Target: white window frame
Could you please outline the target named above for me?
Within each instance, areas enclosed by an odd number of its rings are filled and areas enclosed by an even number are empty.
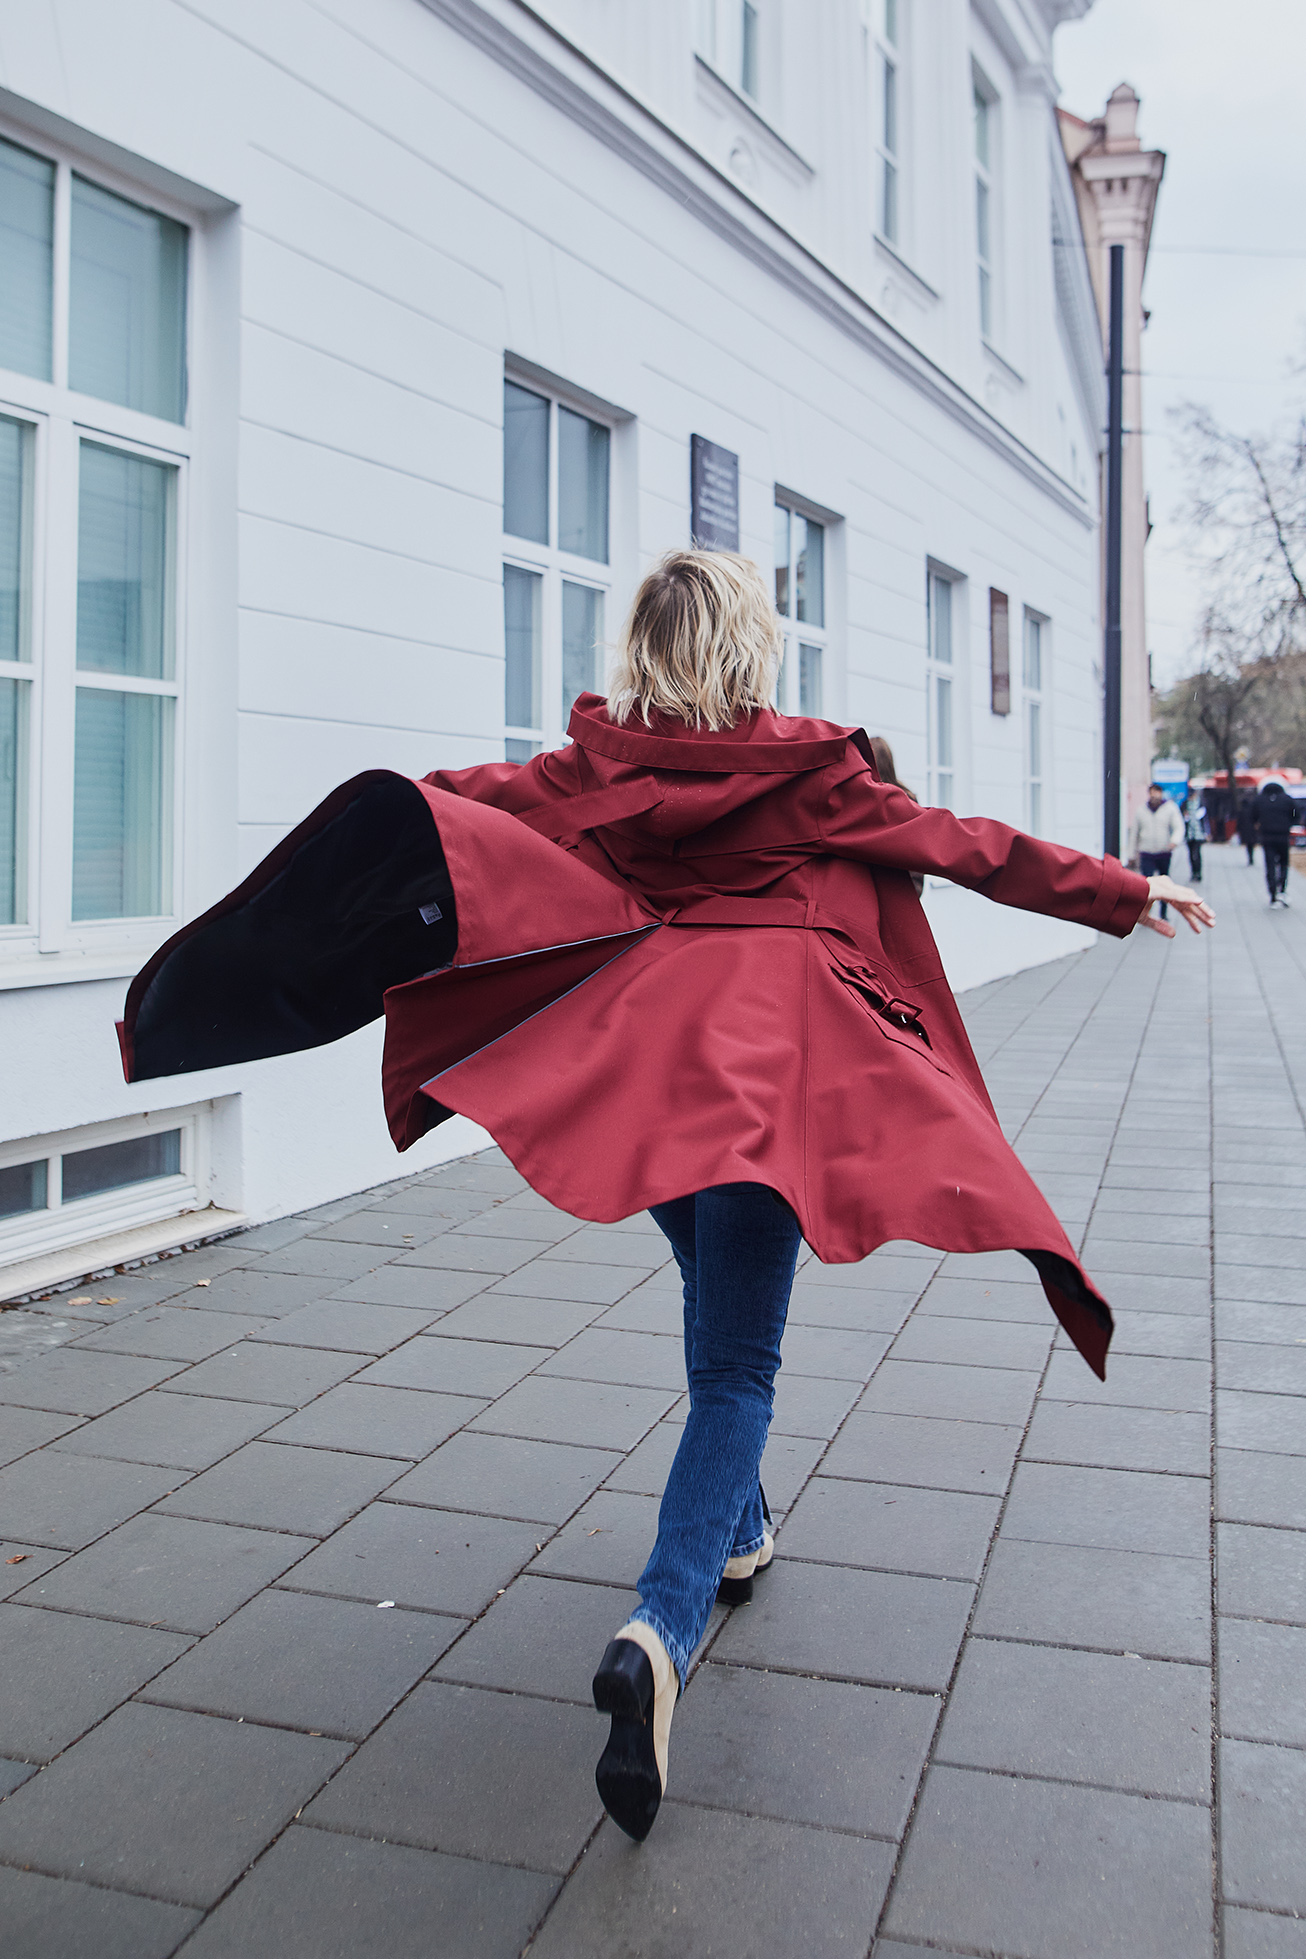
[[[1048,673],[1050,649],[1050,620],[1046,616],[1026,606],[1023,617],[1022,644],[1022,729],[1024,772],[1024,822],[1030,834],[1046,837],[1055,833],[1051,808],[1053,781],[1048,766],[1050,724]],[[1035,631],[1037,635],[1039,652],[1037,687],[1032,682],[1031,650]],[[1034,733],[1035,719],[1038,727],[1038,770],[1034,768]]]
[[[43,1159],[47,1162],[47,1206],[0,1220],[0,1272],[18,1261],[88,1242],[114,1232],[207,1208],[210,1200],[212,1102],[206,1102],[132,1116],[0,1144],[0,1169]],[[175,1129],[181,1129],[179,1173],[62,1203],[62,1155]]]
[[[777,677],[776,706],[781,714],[831,720],[831,697],[833,678],[831,669],[832,541],[835,525],[827,512],[776,486],[774,508],[798,515],[822,529],[822,597],[823,623],[819,626],[796,619],[797,579],[791,540],[787,597],[789,611],[781,615],[785,654]],[[801,649],[804,645],[819,649],[821,661],[820,699],[816,704],[804,703],[801,685]],[[774,569],[771,589],[774,595]]]
[[[695,42],[697,53],[749,102],[759,107],[765,98],[770,6],[775,0],[695,0]]]
[[[971,63],[972,140],[971,158],[978,309],[981,339],[988,345],[996,345],[999,335],[1001,288],[999,269],[1001,245],[1001,105],[997,91],[977,64]],[[985,109],[987,160],[980,156],[977,111],[982,102]],[[979,222],[980,199],[986,200],[987,224],[987,253],[982,249]]]
[[[504,742],[529,744],[532,752],[560,748],[567,739],[563,703],[563,582],[581,585],[603,594],[603,621],[598,672],[599,692],[605,688],[607,663],[605,648],[611,643],[613,624],[611,612],[614,577],[614,479],[617,456],[616,422],[588,400],[509,366],[505,369],[505,381],[547,400],[550,405],[548,439],[548,543],[543,545],[502,532],[502,562],[542,576],[541,697],[541,726],[534,728],[503,722]],[[557,548],[559,509],[559,466],[558,409],[566,408],[609,431],[608,510],[607,514],[608,558],[606,564]]]
[[[961,658],[962,597],[965,580],[932,562],[927,565],[926,646],[925,674],[926,680],[927,782],[926,803],[958,811],[961,800],[960,736],[963,723],[964,667]],[[946,760],[940,757],[940,688],[947,688],[949,746]],[[947,589],[947,660],[940,657],[943,612],[939,602],[941,588]]]
[[[28,679],[25,921],[0,927],[0,984],[25,984],[60,977],[59,968],[127,970],[177,922],[182,912],[186,740],[188,505],[196,395],[198,214],[175,200],[0,115],[0,137],[54,164],[52,378],[49,382],[0,367],[0,414],[27,427],[31,476],[29,668],[20,676]],[[176,423],[74,391],[68,385],[72,194],[73,175],[182,224],[187,229],[186,422]],[[73,755],[77,688],[81,686],[168,695],[176,700],[172,736],[171,829],[165,863],[166,908],[154,916],[74,921],[72,917]],[[164,464],[172,473],[169,565],[173,670],[166,682],[76,671],[76,640],[80,446],[83,441]],[[0,662],[0,677],[14,677],[20,670]]]
[[[880,239],[899,255],[906,249],[908,175],[905,166],[908,130],[908,56],[909,0],[872,0],[874,15],[871,86],[876,139],[875,180],[873,186],[874,231]],[[891,72],[895,123],[893,147],[889,142],[888,110]]]

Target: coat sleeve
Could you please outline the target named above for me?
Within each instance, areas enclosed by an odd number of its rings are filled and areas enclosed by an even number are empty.
[[[1031,837],[1004,824],[986,818],[959,818],[948,810],[917,805],[899,788],[879,783],[865,770],[836,781],[827,791],[821,825],[823,843],[832,854],[909,872],[937,874],[1002,904],[1063,919],[1123,937],[1133,929],[1149,900],[1148,881],[1112,857],[1097,858]]]

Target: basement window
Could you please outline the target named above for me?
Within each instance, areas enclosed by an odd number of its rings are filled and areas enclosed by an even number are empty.
[[[0,1271],[5,1265],[141,1224],[154,1223],[207,1204],[208,1104],[200,1107],[127,1118],[0,1146]]]

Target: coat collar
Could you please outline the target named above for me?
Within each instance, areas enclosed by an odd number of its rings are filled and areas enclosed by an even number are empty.
[[[720,774],[799,773],[841,760],[845,753],[851,732],[823,721],[781,716],[768,709],[757,711],[727,730],[694,729],[670,717],[655,715],[647,728],[640,718],[620,727],[612,721],[601,697],[587,693],[576,699],[567,732],[579,746],[617,761],[646,768]]]

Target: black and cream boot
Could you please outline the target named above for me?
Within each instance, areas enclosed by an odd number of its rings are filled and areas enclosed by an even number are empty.
[[[763,1530],[763,1545],[753,1553],[728,1559],[717,1592],[717,1603],[730,1606],[751,1602],[755,1580],[765,1575],[774,1557],[774,1540],[769,1531]]]
[[[620,1829],[636,1841],[644,1841],[655,1819],[666,1787],[669,1732],[679,1685],[676,1669],[659,1635],[644,1622],[631,1621],[621,1628],[609,1644],[592,1683],[595,1708],[611,1716],[610,1736],[596,1769],[596,1784],[605,1809]]]

